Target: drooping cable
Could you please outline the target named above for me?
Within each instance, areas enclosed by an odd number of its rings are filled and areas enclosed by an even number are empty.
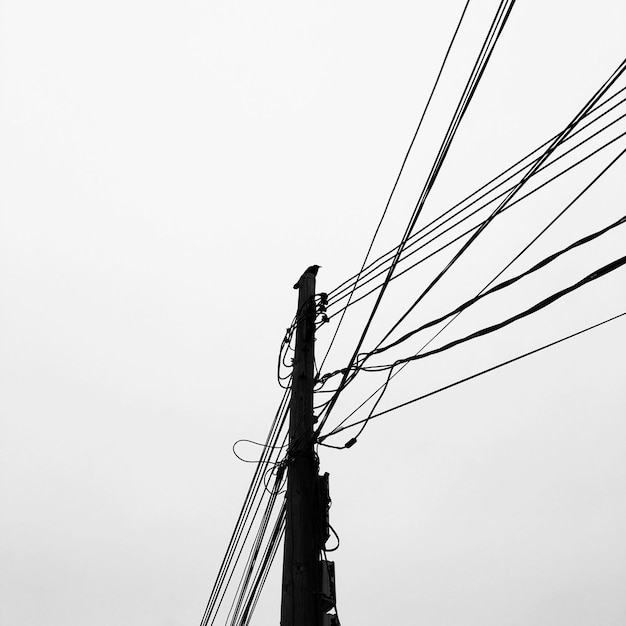
[[[626,153],[626,148],[610,161],[573,199],[520,251],[489,281],[477,295],[475,301],[518,259],[564,215],[601,177],[607,173],[612,166]],[[386,381],[370,395],[338,425],[342,427],[351,417],[379,392],[381,392],[369,413],[369,417],[373,415],[387,389],[391,379],[395,377],[409,364],[408,360],[398,367],[391,367]],[[542,267],[564,253],[598,237],[621,224],[621,219],[598,232],[575,242],[562,251],[537,264]],[[415,356],[420,355],[462,312],[466,307],[451,313],[447,323],[416,352]],[[359,433],[349,442],[352,446],[367,424],[369,418],[366,418],[362,423]]]
[[[360,367],[364,371],[380,371],[392,369],[399,365],[428,357],[445,351],[476,338],[490,334],[543,309],[570,293],[579,289],[587,284],[607,275],[626,264],[626,255],[625,255],[597,269],[575,283],[552,294],[525,310],[495,324],[485,327],[466,336],[449,342],[437,348],[408,357],[398,359],[389,365],[381,365]]]
[[[284,502],[271,535],[266,548],[262,563],[257,573],[250,593],[243,609],[241,618],[238,623],[242,626],[247,626],[249,625],[255,610],[261,593],[283,537],[285,531],[286,509]]]
[[[494,202],[506,195],[514,187],[508,187],[492,198],[479,206],[423,243],[416,247],[416,245],[453,219],[458,217],[519,172],[516,172],[492,189],[486,192],[442,221],[433,228],[426,229],[439,219],[450,213],[451,208],[413,236],[411,244],[406,246],[405,250],[413,249],[402,256],[402,262],[414,255],[480,212]],[[516,205],[521,201],[543,188],[548,184],[573,169],[612,144],[626,133],[621,133],[605,143],[574,163],[566,167],[559,173],[517,199],[510,202],[501,213]],[[535,176],[549,168],[626,117],[624,113],[578,143],[567,151],[546,163],[535,172]],[[427,254],[408,267],[396,273],[391,280],[394,280],[448,247],[466,235],[480,227],[482,223],[478,223],[465,231],[433,252]],[[361,289],[371,282],[385,273],[384,266],[373,267],[366,279],[361,281],[356,289]],[[382,287],[382,282],[340,309],[330,313],[329,320],[340,313],[348,306],[356,304]],[[335,304],[343,299],[345,295],[338,295]],[[619,103],[626,102],[626,98]],[[572,136],[583,130],[586,126]]]
[[[385,280],[359,339],[347,369],[349,371],[356,359],[378,309],[386,289],[393,274],[407,240],[410,236],[446,157],[458,128],[467,110],[493,51],[511,12],[515,0],[502,0],[498,8],[474,65],[452,118],[419,199],[403,236],[401,244],[394,257]],[[316,436],[318,436],[326,422],[340,394],[349,382],[349,376],[347,372],[327,406],[316,431]]]
[[[576,332],[524,353],[517,356],[468,376],[407,401],[374,414],[363,420],[359,420],[347,425],[335,428],[329,433],[320,439],[322,440],[348,429],[359,425],[366,421],[374,419],[392,412],[442,392],[508,365],[585,333],[622,317],[626,316],[626,310],[620,314],[616,315]]]
[[[559,136],[556,134],[483,185],[476,190],[422,227],[410,236],[410,242],[421,236],[423,232],[463,205],[476,195],[482,194],[473,200],[465,207],[461,211],[473,205],[522,172],[531,165],[531,162],[521,165],[536,155]],[[329,304],[333,304],[347,297],[347,292],[352,291],[356,284],[361,285],[366,277],[390,261],[400,244],[371,261],[360,273],[359,273],[344,281],[328,293]],[[610,107],[569,135],[562,143],[566,143],[615,109],[626,101],[626,99],[621,99]],[[589,112],[586,117],[598,111],[611,102],[626,90],[626,85],[602,102],[593,107]],[[489,190],[488,188],[506,175],[506,177]],[[600,129],[605,130],[609,125]],[[412,243],[405,247],[412,247]]]
[[[393,346],[407,339],[412,335],[425,329],[433,326],[451,317],[460,313],[470,306],[482,299],[513,284],[519,280],[541,269],[561,256],[575,248],[585,244],[595,239],[620,225],[626,224],[626,215],[622,217],[608,226],[592,234],[580,239],[561,250],[547,257],[524,272],[502,282],[494,286],[462,304],[454,310],[444,315],[421,326],[394,343]]]
[[[501,269],[477,295],[454,310],[440,318],[422,325],[419,329],[407,333],[393,342],[372,351],[370,355],[379,354],[402,343],[422,330],[435,325],[451,317],[456,316],[473,304],[493,293],[513,284],[522,278],[541,269],[561,256],[575,248],[590,242],[616,227],[622,225],[626,219],[626,216],[604,228],[588,235],[574,242],[565,248],[547,257],[526,271],[493,287],[489,288],[499,277],[551,227],[626,153],[624,149],[592,179],[518,254]]]
[[[285,519],[285,505],[284,500],[275,521],[274,528],[267,542],[261,558],[259,559],[271,517],[274,510],[282,481],[282,473],[276,476],[274,488],[272,489],[253,544],[227,618],[231,626],[237,626],[244,623],[252,607],[252,600],[257,590],[260,581],[271,564],[269,556],[273,551],[273,542],[278,538]]]
[[[626,58],[620,64],[612,75],[544,152],[531,168],[506,196],[485,222],[472,234],[470,238],[428,285],[400,318],[381,339],[376,347],[378,349],[393,332],[407,317],[466,251],[495,218],[503,211],[512,199],[557,148],[573,129],[588,112],[602,97],[626,70]]]
[[[577,282],[554,293],[528,308],[498,323],[485,327],[466,336],[459,338],[426,352],[421,351],[411,356],[398,359],[389,364],[366,366],[360,366],[360,371],[371,372],[377,372],[391,370],[400,365],[422,359],[445,351],[476,338],[490,334],[543,309],[565,296],[589,283],[607,275],[626,264],[626,256],[623,256],[595,270]],[[480,297],[496,291],[507,286],[505,281],[491,290],[465,303],[467,306],[477,301]],[[511,280],[514,282],[531,273],[536,268],[532,268]],[[458,310],[450,314],[459,313],[466,308],[462,305]],[[336,374],[343,373],[340,369]],[[624,224],[624,219],[619,221]],[[550,262],[546,258],[544,262]]]
[[[286,389],[275,415],[246,495],[224,556],[221,563],[201,621],[201,626],[213,624],[224,600],[227,589],[232,579],[261,507],[265,492],[263,481],[266,467],[277,463],[277,445],[281,437],[281,433],[284,433],[290,397],[290,389]]]
[[[405,167],[433,98],[447,62],[449,56],[464,18],[470,2],[470,0],[466,0],[465,4],[458,22],[443,59],[436,78],[417,125],[416,129],[410,142],[387,200],[382,214],[369,245],[361,268],[357,274],[353,288],[347,296],[349,304],[360,277],[367,264],[369,257],[386,215]],[[332,348],[345,315],[345,312],[343,312],[331,339],[318,371],[321,371]]]
[[[505,210],[510,199],[514,196],[556,149],[565,138],[572,133],[573,129],[598,103],[619,78],[626,69],[626,60],[624,60],[602,86],[587,103],[564,130],[550,144],[547,150],[537,159],[522,179],[507,195],[505,199],[485,222],[474,232],[469,241],[464,244],[462,248],[426,288],[403,316],[380,341],[374,350],[378,349],[384,341],[393,331],[408,315],[423,298],[450,268],[489,223],[499,213]],[[365,362],[375,351],[371,351],[363,356],[359,361],[359,365],[354,368],[355,358],[351,360],[348,367],[351,371],[344,371],[342,381],[349,377],[352,381],[363,366]],[[381,395],[377,401],[377,405],[387,387],[387,382]],[[327,419],[330,411],[328,409],[325,418]],[[341,384],[338,393],[342,391]],[[321,427],[316,433],[321,432]],[[390,377],[396,374],[391,373]]]

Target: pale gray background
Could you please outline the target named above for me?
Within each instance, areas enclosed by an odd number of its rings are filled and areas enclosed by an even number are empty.
[[[275,354],[296,306],[292,284],[307,264],[322,264],[317,286],[327,291],[357,270],[464,2],[225,2],[213,0],[113,0],[109,2],[8,0],[0,1],[0,423],[0,622],[8,626],[179,626],[198,623],[252,472],[232,456],[230,444],[239,437],[263,438],[280,395],[275,379]],[[336,559],[338,606],[344,626],[388,624],[468,625],[620,625],[626,623],[626,436],[623,357],[626,323],[622,321],[373,423],[349,452],[322,451],[322,469],[331,472],[332,521],[343,541]],[[625,56],[626,9],[622,0],[588,1],[519,1],[467,116],[428,208],[433,216],[561,129]],[[626,309],[623,269],[509,331],[403,372],[386,404],[401,401]],[[397,242],[441,133],[497,3],[475,0],[437,104],[378,249],[383,251]],[[523,265],[620,216],[626,195],[624,162],[613,169],[565,225]],[[473,291],[514,247],[518,230],[496,231],[424,308],[424,319]],[[617,232],[600,244],[515,292],[511,312],[624,253],[624,232]],[[605,156],[536,202],[537,211],[560,208],[599,168]],[[279,623],[279,580],[272,575],[253,623]],[[342,366],[361,318],[355,315],[329,366]],[[400,311],[392,294],[377,333]],[[481,309],[476,323],[502,318],[503,310]],[[322,330],[318,345],[325,346],[331,332]]]

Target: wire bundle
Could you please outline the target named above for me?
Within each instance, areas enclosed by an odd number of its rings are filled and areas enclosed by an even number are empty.
[[[276,553],[283,533],[285,520],[284,499],[280,497],[285,478],[282,454],[286,440],[286,425],[291,391],[289,386],[284,393],[264,444],[259,444],[262,449],[260,458],[254,462],[256,466],[252,479],[224,557],[221,564],[201,621],[201,626],[207,626],[215,623],[236,573],[243,569],[226,621],[233,626],[242,626],[249,623]],[[247,548],[250,552],[244,566],[240,567],[241,558]],[[269,538],[266,536],[273,515],[275,519]]]
[[[429,174],[415,206],[404,234],[391,260],[390,265],[375,302],[338,388],[325,405],[317,434],[321,432],[340,394],[353,379],[356,373],[351,371],[389,284],[430,192],[438,176],[456,133],[474,95],[514,5],[516,0],[502,0],[499,5],[462,93]]]
[[[525,173],[536,160],[538,153],[557,137],[556,135],[534,150],[412,234],[399,261],[399,265],[448,233],[454,238],[416,260],[412,258],[412,264],[394,275],[391,280],[398,278],[452,245],[481,226],[484,220],[458,233],[452,231],[504,196],[513,189],[513,185],[505,187],[506,183]],[[400,246],[396,246],[362,268],[360,272],[345,281],[328,293],[330,319],[344,312],[348,307],[361,301],[382,287],[383,282],[371,287],[371,283],[388,271],[391,260]],[[590,110],[587,117],[601,110],[597,116],[583,124],[562,141],[562,145],[568,144],[573,138],[593,126],[594,132],[572,147],[547,162],[535,172],[535,177],[554,165],[609,129],[626,117],[626,105],[619,110],[620,115],[596,130],[595,126],[604,117],[626,103],[626,97],[606,107],[626,90],[624,86],[617,92]],[[517,205],[555,180],[588,160],[624,136],[626,131],[605,140],[601,146],[586,154],[545,181],[508,204],[504,211]],[[355,298],[350,297],[360,291],[366,291]],[[347,299],[350,301],[337,308],[340,303]],[[499,192],[487,200],[494,192]]]
[[[581,280],[504,321],[426,352],[425,348],[435,339],[465,310],[485,296],[505,288],[525,276],[540,269],[565,252],[594,239],[623,223],[622,219],[599,232],[587,237],[550,257],[511,281],[506,281],[491,289],[491,285],[524,253],[604,174],[619,160],[626,150],[621,151],[572,201],[491,279],[476,296],[442,317],[422,325],[390,343],[384,343],[490,224],[501,214],[548,184],[626,136],[626,130],[604,140],[603,144],[522,195],[521,191],[539,174],[622,120],[626,114],[620,111],[617,117],[592,133],[574,146],[558,155],[558,150],[575,136],[589,128],[624,103],[625,99],[613,102],[626,88],[622,88],[608,98],[607,94],[626,70],[626,59],[619,66],[563,130],[488,183],[414,234],[410,234],[416,222],[415,210],[400,244],[368,265],[364,264],[359,274],[329,293],[329,309],[332,317],[342,312],[342,318],[349,306],[377,291],[378,296],[359,339],[354,353],[347,366],[333,372],[318,374],[321,385],[334,376],[341,374],[341,381],[332,393],[331,399],[322,405],[323,418],[317,433],[320,442],[337,432],[336,428],[325,434],[322,430],[339,396],[361,371],[388,371],[387,380],[340,423],[340,427],[358,410],[379,393],[369,417],[354,424],[361,424],[360,434],[368,421],[374,414],[391,381],[408,363],[443,351],[465,342],[495,331],[544,308],[570,292],[619,268],[624,264],[622,259],[617,259]],[[450,241],[424,256],[401,273],[406,273],[424,261],[470,234],[470,236],[448,262],[386,333],[373,349],[361,353],[360,349],[387,287],[401,259],[406,259],[496,201],[497,205],[487,217],[453,237]],[[398,345],[419,332],[446,319],[447,323],[414,354],[379,366],[366,366],[366,362],[373,356]],[[436,231],[497,190],[497,195],[485,201],[470,213],[438,233]],[[382,282],[357,299],[351,299],[358,288],[384,275]],[[425,187],[416,206],[418,216],[427,193]],[[332,307],[348,296],[348,300],[342,309],[333,311]],[[520,178],[502,191],[499,189],[516,177]],[[346,447],[353,445],[357,438],[351,438]],[[417,247],[418,243],[431,235],[430,239]],[[412,245],[416,249],[404,253]]]

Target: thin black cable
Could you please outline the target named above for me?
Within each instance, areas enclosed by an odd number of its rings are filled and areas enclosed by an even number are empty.
[[[225,598],[226,591],[231,582],[243,552],[243,548],[252,532],[253,528],[253,524],[260,510],[266,495],[263,491],[262,494],[258,501],[251,523],[247,527],[241,547],[238,553],[233,565],[230,569],[230,573],[226,581],[226,584],[223,591],[216,604],[216,607],[212,618],[210,624],[214,624],[222,604]],[[264,513],[261,517],[261,523],[263,523]],[[242,582],[240,581],[237,590],[241,587]],[[231,609],[229,612],[227,620],[233,608],[231,604]]]
[[[496,275],[483,289],[480,293],[487,288],[514,262],[535,242],[604,174],[626,151],[622,151],[597,175],[585,187],[567,206],[506,265]],[[626,132],[612,139],[556,175],[546,181],[536,188],[521,196],[510,204],[507,209],[512,207],[567,172],[624,136]],[[436,254],[478,228],[480,223],[462,233],[454,239],[423,258],[396,276],[398,277]],[[347,370],[343,368],[323,375],[319,381],[324,384],[327,380]],[[449,324],[449,323],[430,339],[424,347],[434,340]],[[367,402],[382,386],[368,398]],[[373,350],[370,354],[376,354]]]
[[[201,626],[206,626],[213,615],[212,624],[223,600],[224,595],[235,569],[257,513],[261,500],[254,513],[253,512],[255,502],[262,486],[262,480],[265,464],[271,462],[272,448],[264,448],[261,461],[256,467],[226,551],[221,564],[201,621]],[[276,413],[266,440],[268,446],[275,445],[285,425],[290,396],[290,390],[286,390]],[[238,550],[240,555],[234,557]],[[248,532],[244,531],[249,526]]]
[[[353,290],[348,297],[348,302],[350,302],[360,276],[364,269],[387,212],[412,149],[440,80],[453,45],[471,0],[467,0],[447,49],[433,86],[421,115],[416,129],[404,157],[398,173],[389,195],[382,214],[368,248],[362,265],[357,275]],[[324,365],[336,338],[340,327],[344,319],[345,313],[343,313],[335,330],[318,371],[322,369]]]
[[[550,183],[562,176],[608,147],[624,136],[626,131],[608,141],[584,157],[567,167],[557,174],[530,191],[511,202],[504,208],[501,214],[520,203],[522,201],[542,189]],[[417,261],[408,267],[397,273],[391,280],[395,280],[416,267],[452,245],[481,226],[484,222],[480,222],[467,229],[443,245],[422,257]],[[487,203],[479,207],[435,237],[413,251],[404,257],[405,259],[421,250],[434,241],[479,212],[498,198],[497,197]],[[350,307],[356,304],[370,295],[379,289],[380,284],[351,302]],[[331,319],[339,313],[337,312],[331,315]],[[505,191],[499,196],[504,195]],[[550,164],[544,167],[549,167]]]
[[[454,114],[420,197],[414,209],[411,219],[403,237],[401,246],[394,257],[386,279],[381,289],[360,337],[348,367],[348,371],[356,359],[394,271],[407,239],[410,235],[439,172],[461,121],[467,110],[495,46],[507,21],[515,0],[508,1],[502,0],[490,27],[489,32],[483,44],[462,94]],[[348,382],[347,374],[340,383],[337,393],[333,395],[314,435],[318,436],[338,398]]]
[[[258,559],[272,514],[275,507],[279,490],[279,484],[283,478],[277,476],[276,481],[276,486],[271,493],[256,534],[248,559],[229,612],[225,621],[231,620],[231,626],[233,626],[238,623],[238,619],[244,605],[249,588],[254,579],[255,568],[259,570],[259,563]],[[260,567],[263,567],[264,557],[267,552],[267,544],[266,551],[260,562]]]
[[[580,335],[624,316],[626,316],[626,311],[576,332],[539,347],[493,366],[422,395],[373,415],[363,420],[360,420],[348,425],[336,428],[327,435],[321,438],[326,438],[353,427],[357,426],[367,420],[371,420],[432,396],[466,382],[522,359]]]
[[[477,295],[479,296],[496,280],[550,228],[610,169],[623,155],[626,151],[624,149],[602,169],[553,219],[519,252],[489,281]],[[356,443],[356,439],[362,432],[383,396],[389,384],[390,380],[400,373],[409,363],[404,363],[396,371],[390,370],[387,381],[376,390],[344,419],[339,425],[340,427],[346,422],[372,398],[382,389],[382,392],[378,399],[374,408],[370,410],[369,417],[363,421],[363,425],[355,438],[349,442],[351,446]],[[421,354],[426,347],[433,341],[454,321],[458,318],[462,311],[457,311],[454,315],[439,331],[424,344],[416,354]],[[619,224],[617,223],[609,227],[611,228]],[[524,198],[519,198],[516,202],[520,201]]]
[[[248,439],[239,439],[233,444],[232,449],[234,455],[241,461],[247,463],[254,463],[258,464],[264,461],[258,460],[254,460],[246,459],[242,457],[236,452],[235,448],[238,444],[243,443],[248,443],[268,449],[283,449],[286,447],[284,444],[279,446],[271,446]]]
[[[240,622],[241,626],[247,626],[250,622],[259,598],[276,555],[285,531],[286,509],[284,501],[267,547],[264,557],[264,561],[259,571],[247,603],[244,609]]]
[[[581,238],[557,252],[550,255],[526,271],[489,289],[488,288],[533,244],[576,202],[583,196],[616,161],[623,156],[626,151],[625,149],[614,159],[558,214],[536,237],[528,244],[475,296],[461,305],[453,311],[448,313],[441,317],[431,321],[408,333],[391,343],[374,350],[370,354],[379,354],[405,341],[422,330],[433,326],[452,316],[456,316],[464,310],[481,299],[493,293],[511,285],[528,275],[537,271],[573,249],[590,242],[616,227],[622,225],[626,220],[625,216],[600,230]]]
[[[285,463],[280,463],[275,477],[273,490],[267,489],[270,497],[262,517],[245,567],[231,605],[226,621],[231,620],[231,625],[247,623],[241,616],[254,610],[251,606],[254,593],[261,593],[258,587],[260,580],[264,580],[270,565],[275,555],[276,547],[271,546],[273,542],[277,541],[277,530],[284,530],[285,508],[284,498],[272,532],[266,544],[263,556],[259,562],[258,557],[266,535],[269,522],[274,511],[278,496],[285,492],[280,490],[285,479]],[[274,471],[274,467],[269,471]]]
[[[337,544],[336,546],[332,548],[328,548],[324,547],[324,551],[325,553],[337,551],[340,546],[340,539],[338,534],[334,528],[329,523],[329,529],[330,529],[337,540]]]
[[[541,269],[554,261],[562,255],[570,251],[575,248],[590,242],[616,227],[626,223],[626,216],[620,217],[620,219],[599,231],[580,239],[561,250],[547,257],[524,272],[502,282],[470,299],[452,311],[444,315],[421,326],[417,329],[409,333],[389,346],[397,345],[411,336],[419,332],[435,325],[454,315],[457,315],[481,299],[505,288],[513,284],[523,278]]]
[[[476,297],[480,297],[487,289],[541,237],[607,172],[626,152],[625,148],[611,160],[581,191],[527,244],[480,290]],[[453,317],[421,348],[420,352],[424,349],[449,326],[452,322],[458,318],[462,311],[453,314]],[[605,145],[609,145],[625,134],[622,134]],[[521,201],[526,196],[523,196],[515,202]],[[619,224],[619,223],[609,226],[609,229]],[[583,238],[583,242],[586,242],[587,238]],[[579,244],[575,242],[572,247]],[[552,181],[546,181],[546,184]]]
[[[485,222],[473,233],[469,239],[454,256],[450,262],[445,266],[423,291],[420,295],[400,318],[381,339],[376,347],[377,349],[406,318],[450,269],[503,209],[534,173],[549,157],[585,114],[608,90],[626,69],[626,60],[624,60],[613,74],[561,133],[551,144],[521,180],[499,205]]]
[[[429,231],[424,232],[428,227],[432,226],[434,222],[449,214],[454,208],[465,202],[465,199],[441,215],[412,236],[412,242],[406,246],[405,250],[409,250],[426,237],[430,235],[445,224],[462,214],[486,196],[490,194],[513,177],[522,171],[515,172],[495,187],[486,192],[448,217]],[[429,240],[403,256],[402,261],[404,261],[415,254],[440,237],[444,235],[500,198],[513,188],[513,186],[501,192],[455,223],[449,226]],[[535,175],[540,173],[556,163],[621,120],[626,117],[625,113],[603,126],[568,150],[547,163],[538,169]],[[369,273],[370,277],[361,281],[354,291],[359,290],[386,272],[384,268],[373,275],[370,275],[383,266],[380,265],[371,269]],[[584,158],[569,166],[558,175],[550,179],[550,182],[562,174],[568,172],[576,166],[583,162],[587,158]],[[374,292],[382,286],[382,283],[350,303],[355,304]],[[404,270],[392,278],[392,280],[402,275],[431,256],[433,255],[428,256]],[[605,147],[611,144],[613,140],[593,151],[589,156],[592,156]],[[599,119],[600,116],[589,124],[570,136],[568,140],[580,132]],[[347,296],[338,294],[332,306]],[[524,198],[545,186],[545,183],[522,197]],[[343,308],[333,313],[328,317],[331,319],[343,311]],[[466,234],[479,227],[480,223],[472,229],[462,234]],[[514,201],[509,204],[507,208],[515,204],[519,201]],[[624,98],[619,104],[626,102]],[[468,197],[476,194],[476,191]],[[622,134],[616,138],[621,138]],[[347,303],[345,307],[350,306]]]
[[[405,247],[439,173],[457,130],[465,114],[486,67],[487,63],[500,36],[514,3],[502,0],[499,6],[487,37],[484,41],[460,100],[458,103],[452,119],[416,205],[400,245],[392,260],[387,276],[381,288],[378,304],[386,287],[389,283]],[[376,312],[376,305],[370,316],[370,320]]]
[[[492,184],[544,148],[552,141],[558,137],[558,133],[533,150],[476,190],[422,227],[411,236],[411,241],[425,230]],[[381,266],[380,262],[386,263],[390,258],[385,260],[385,257],[391,257],[400,246],[398,245],[384,253],[374,260],[366,267],[366,271],[353,276],[339,284],[336,288],[328,292],[329,302],[342,300],[346,295],[339,297],[340,294],[352,288],[351,282],[362,282],[362,279]],[[565,139],[564,143],[570,140],[626,101],[626,99],[622,99],[611,107],[586,124],[582,126]],[[530,166],[530,162],[506,178],[493,188],[487,191],[481,196],[473,201],[468,206],[472,205]],[[620,89],[614,94],[590,110],[586,117],[599,110],[626,90],[626,86]]]
[[[272,531],[264,552],[261,563],[256,573],[249,592],[243,604],[240,616],[234,623],[237,626],[242,626],[249,624],[275,557],[284,531],[284,515],[279,515]]]
[[[543,309],[565,296],[589,283],[605,276],[626,264],[626,255],[595,270],[577,282],[552,294],[525,310],[495,324],[485,327],[466,336],[459,338],[426,352],[420,352],[411,356],[398,359],[390,364],[367,366],[360,366],[359,370],[367,372],[377,372],[391,370],[401,365],[428,357],[445,351],[476,338],[490,334]]]
[[[381,392],[370,411],[370,416],[374,413],[385,394],[392,379],[395,375],[394,373],[395,367],[390,367],[386,380],[377,391]],[[362,424],[360,429],[355,436],[342,447],[348,448],[353,446],[366,428],[370,420],[365,420]],[[358,408],[360,408],[376,394],[371,394],[366,402],[362,403]],[[406,366],[406,364],[401,366],[402,368]]]
[[[392,369],[399,365],[428,357],[445,351],[476,338],[490,334],[543,309],[565,296],[589,283],[605,276],[626,264],[626,255],[595,270],[577,282],[552,294],[525,310],[500,322],[481,329],[461,338],[456,339],[432,350],[408,357],[399,359],[388,365],[366,366],[359,368],[363,371],[382,371]]]

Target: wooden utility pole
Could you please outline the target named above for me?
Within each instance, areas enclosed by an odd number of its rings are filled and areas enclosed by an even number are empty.
[[[315,294],[315,274],[318,268],[314,266],[304,273],[296,285],[299,290],[295,349],[292,379],[292,394],[290,412],[288,467],[288,479],[286,499],[286,524],[284,552],[281,617],[281,626],[320,626],[321,614],[318,594],[319,586],[318,576],[319,546],[316,540],[316,485],[318,473],[318,464],[313,445],[313,426],[314,348],[316,311]]]

